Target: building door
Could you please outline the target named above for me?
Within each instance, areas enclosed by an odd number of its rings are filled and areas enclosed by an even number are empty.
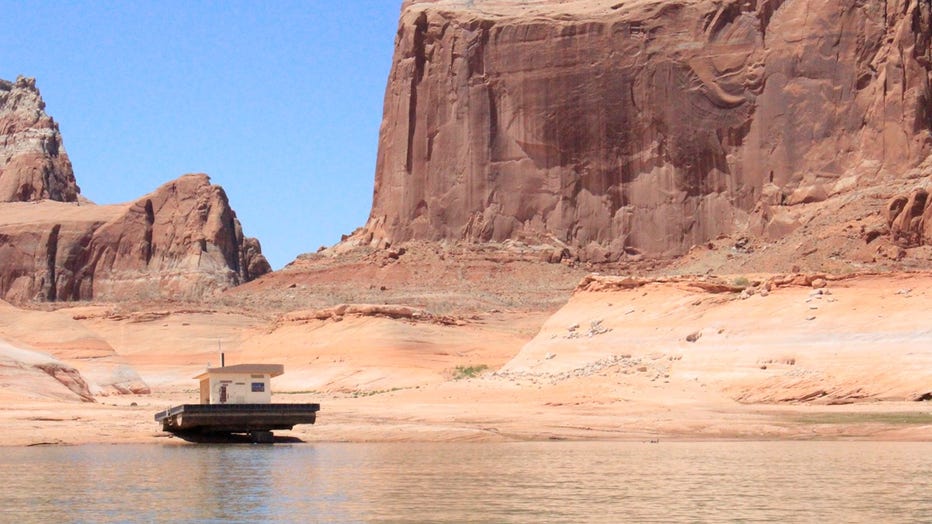
[[[231,390],[231,402],[238,404],[245,404],[246,388],[246,383],[233,383]]]

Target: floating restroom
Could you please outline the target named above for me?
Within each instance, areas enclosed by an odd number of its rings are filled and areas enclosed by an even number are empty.
[[[280,364],[239,364],[214,368],[208,368],[194,378],[200,381],[200,404],[271,404],[271,379],[283,374],[285,368]]]
[[[270,443],[274,441],[273,430],[291,430],[295,424],[314,424],[320,404],[292,404],[272,403],[271,378],[284,374],[283,364],[241,364],[207,369],[194,378],[199,381],[199,404],[185,404],[173,407],[155,414],[155,420],[161,423],[163,430],[192,441],[210,441],[238,435],[246,436],[254,442]]]

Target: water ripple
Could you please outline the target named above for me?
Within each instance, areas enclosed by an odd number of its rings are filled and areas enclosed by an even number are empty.
[[[806,442],[606,443],[547,442],[543,443],[321,444],[258,446],[94,446],[3,449],[0,458],[0,522],[521,522],[664,522],[932,522],[932,443]]]

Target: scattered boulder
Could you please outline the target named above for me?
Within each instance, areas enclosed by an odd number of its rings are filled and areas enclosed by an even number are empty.
[[[819,184],[802,186],[794,190],[786,200],[786,205],[794,205],[821,202],[828,198],[828,192],[823,185]]]
[[[884,210],[892,241],[899,246],[905,248],[916,247],[925,244],[932,244],[932,202],[926,189],[914,189],[909,195],[899,195],[889,200]]]

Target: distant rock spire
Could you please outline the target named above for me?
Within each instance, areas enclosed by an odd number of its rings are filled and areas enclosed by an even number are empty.
[[[76,201],[80,190],[76,183],[71,163],[65,150],[57,123],[45,113],[45,104],[36,85],[35,79],[19,76],[14,83],[0,79],[0,202],[19,201],[53,200],[67,202]]]

